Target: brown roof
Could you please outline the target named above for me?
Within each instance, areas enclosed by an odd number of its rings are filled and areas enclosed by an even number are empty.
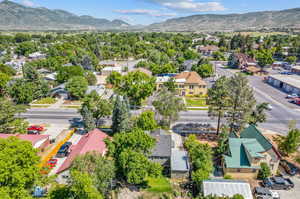
[[[152,72],[149,70],[145,68],[139,67],[141,68],[137,68],[132,71],[139,71],[148,75],[148,76],[152,76]]]
[[[262,69],[254,66],[250,66],[245,69],[248,71],[254,73],[260,72],[261,70]]]
[[[197,72],[191,71],[193,72],[183,72],[179,74],[174,77],[176,79],[185,79],[186,81],[185,83],[193,84],[197,84],[206,85],[206,82],[202,80],[202,79]]]
[[[203,46],[199,48],[201,51],[218,51],[219,49],[220,48],[214,45],[210,45],[208,46]]]
[[[250,63],[254,63],[257,61],[255,59],[245,54],[241,53],[236,53],[235,56],[239,59],[241,59],[245,61],[246,62]]]

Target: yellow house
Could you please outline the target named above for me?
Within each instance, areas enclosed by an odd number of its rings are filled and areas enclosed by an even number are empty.
[[[168,76],[157,77],[157,82],[156,80],[157,88],[158,90],[163,87],[163,83],[170,81],[170,79],[174,78],[175,84],[177,89],[177,93],[182,96],[197,95],[206,95],[207,93],[207,85],[205,81],[195,72],[183,72],[181,73],[176,75],[172,77]]]

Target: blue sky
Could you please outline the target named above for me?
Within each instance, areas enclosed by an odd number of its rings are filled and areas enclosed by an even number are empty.
[[[214,14],[237,13],[242,13],[254,11],[271,10],[277,10],[300,7],[300,0],[13,0],[25,5],[35,7],[45,7],[51,9],[61,9],[80,15],[88,15],[100,18],[115,19],[121,19],[130,23],[131,24],[149,24],[155,22],[159,22],[171,18],[199,14],[214,13]]]

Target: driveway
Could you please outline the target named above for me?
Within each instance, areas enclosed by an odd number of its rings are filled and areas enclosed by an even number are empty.
[[[294,182],[295,186],[293,189],[287,191],[283,190],[276,191],[280,194],[280,198],[283,199],[299,199],[300,197],[300,178],[299,176],[296,176],[291,178],[291,180]]]

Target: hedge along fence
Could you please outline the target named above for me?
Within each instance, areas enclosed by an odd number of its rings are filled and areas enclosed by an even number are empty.
[[[41,167],[46,166],[48,161],[56,154],[62,145],[70,139],[76,130],[77,129],[73,129],[69,131],[65,138],[58,143],[51,151],[50,153],[43,158],[42,159],[40,165],[39,163],[39,167]]]

